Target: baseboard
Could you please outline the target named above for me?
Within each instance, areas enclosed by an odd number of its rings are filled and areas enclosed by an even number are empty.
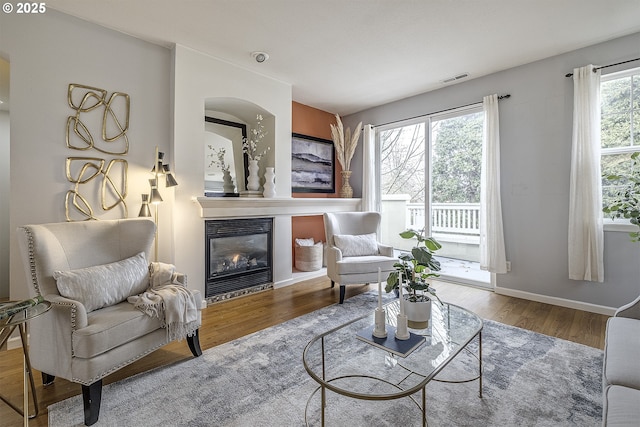
[[[303,281],[325,276],[326,276],[326,268],[322,268],[315,271],[305,272],[297,270],[294,270],[291,278],[274,283],[274,289],[280,288],[298,283]]]
[[[616,308],[609,307],[587,303],[555,297],[500,287],[495,287],[494,289],[495,293],[507,296],[519,298],[544,303],[569,308],[610,316],[614,315]]]
[[[12,337],[7,340],[6,345],[6,350],[10,350],[22,347],[20,336],[15,336],[17,337]]]

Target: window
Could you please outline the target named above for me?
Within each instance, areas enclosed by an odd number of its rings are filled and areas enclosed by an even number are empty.
[[[602,176],[615,175],[630,176],[632,167],[631,154],[640,150],[640,67],[625,71],[602,76],[600,89],[601,97],[601,162]],[[603,177],[602,185],[604,206],[608,205],[613,195],[622,183],[615,185]]]

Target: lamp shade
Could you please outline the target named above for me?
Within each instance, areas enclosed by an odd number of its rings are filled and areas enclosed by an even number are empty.
[[[149,194],[143,194],[141,195],[142,199],[142,203],[138,217],[150,217],[152,216],[149,205]]]
[[[166,187],[170,187],[177,186],[178,184],[174,177],[173,173],[167,171],[165,176],[166,178]]]
[[[157,185],[157,180],[155,179],[149,179],[150,186],[151,188],[150,197],[149,201],[152,203],[159,203],[163,201],[163,200],[158,190]]]

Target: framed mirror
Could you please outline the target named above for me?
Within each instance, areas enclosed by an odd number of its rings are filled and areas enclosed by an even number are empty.
[[[240,190],[244,189],[244,182],[245,170],[249,167],[242,149],[243,140],[247,137],[247,128],[245,124],[230,121],[207,116],[205,116],[205,158],[204,179],[205,197],[231,197],[238,196]]]

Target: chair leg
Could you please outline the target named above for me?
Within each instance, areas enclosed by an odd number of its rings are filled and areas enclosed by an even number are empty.
[[[345,295],[345,289],[346,291],[345,285],[340,285],[340,297],[339,304],[343,304]]]
[[[194,357],[199,357],[202,353],[202,352],[199,341],[199,330],[200,329],[196,330],[193,336],[189,336],[187,337],[187,341],[189,348],[191,351]]]
[[[90,426],[97,422],[99,415],[101,401],[102,383],[102,379],[101,379],[88,386],[82,384],[82,389],[84,408],[85,425]]]
[[[42,382],[44,386],[46,386],[50,385],[54,382],[55,378],[55,376],[43,372],[41,373],[42,377]]]

